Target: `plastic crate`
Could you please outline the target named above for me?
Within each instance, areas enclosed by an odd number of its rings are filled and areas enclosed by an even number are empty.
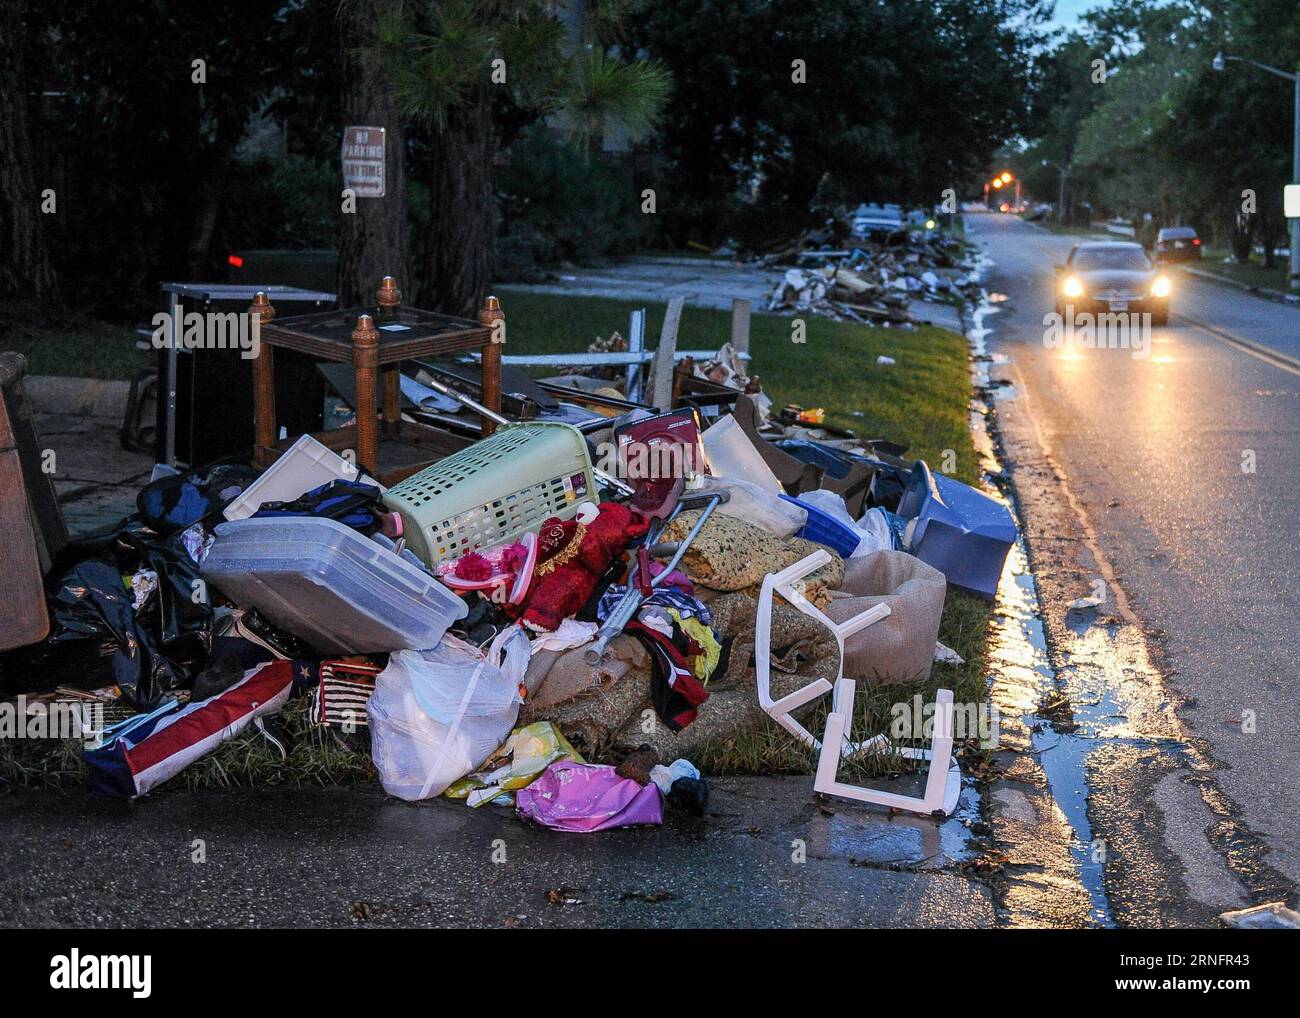
[[[293,501],[302,495],[334,480],[361,481],[383,489],[382,485],[309,435],[303,435],[237,497],[229,503],[222,514],[230,521],[252,517],[264,502]]]
[[[594,498],[596,489],[589,452],[583,435],[575,428],[564,423],[537,421],[501,427],[496,433],[430,466],[393,486],[384,497],[385,505],[402,515],[405,545],[432,568],[445,559],[514,539],[524,531],[536,530],[547,517],[571,518],[581,501]]]
[[[796,536],[828,546],[844,558],[850,557],[861,541],[862,535],[857,530],[818,508],[802,500],[782,493],[779,498],[798,506],[806,511],[808,515],[807,522]]]
[[[272,622],[304,640],[317,651],[329,654],[353,654],[436,647],[451,623],[467,615],[467,605],[431,575],[378,542],[334,520],[307,516],[235,520],[216,527],[216,540],[200,568],[203,577],[238,605],[254,607]]]
[[[932,471],[924,461],[917,461],[898,507],[897,516],[911,529],[909,552],[943,572],[950,585],[989,600],[994,598],[1007,556],[1018,535],[1014,520],[1007,508],[985,494],[965,484]]]

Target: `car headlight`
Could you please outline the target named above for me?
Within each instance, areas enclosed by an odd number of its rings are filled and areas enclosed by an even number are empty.
[[[1062,292],[1065,297],[1072,298],[1078,298],[1084,296],[1084,288],[1081,280],[1076,276],[1069,276],[1063,281],[1062,288]]]
[[[1159,276],[1153,282],[1151,288],[1151,295],[1158,298],[1168,297],[1171,293],[1172,285],[1169,277]]]

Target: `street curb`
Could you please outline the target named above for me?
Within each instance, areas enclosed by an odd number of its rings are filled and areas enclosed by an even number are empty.
[[[1203,280],[1253,294],[1253,295],[1295,308],[1300,308],[1300,296],[1295,296],[1270,288],[1260,287],[1223,277],[1203,269],[1198,269],[1183,265],[1183,272]]]

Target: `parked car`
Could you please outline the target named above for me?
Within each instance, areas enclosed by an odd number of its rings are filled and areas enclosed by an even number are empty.
[[[904,229],[904,220],[901,208],[897,205],[862,204],[855,211],[852,222],[852,234],[857,237],[865,237],[874,232],[883,232],[892,233]]]
[[[1140,245],[1130,241],[1096,241],[1076,244],[1065,264],[1056,266],[1056,312],[1064,317],[1084,313],[1151,313],[1151,325],[1162,326],[1167,324],[1172,284],[1168,276],[1159,272]]]
[[[1186,226],[1162,228],[1158,231],[1154,251],[1156,261],[1160,263],[1199,260],[1201,256],[1201,241],[1194,229]]]

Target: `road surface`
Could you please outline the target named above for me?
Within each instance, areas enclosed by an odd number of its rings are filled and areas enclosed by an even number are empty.
[[[1073,576],[1073,595],[1087,596],[1090,575],[1103,582],[1117,621],[1139,625],[1150,650],[1152,669],[1127,669],[1160,710],[1168,692],[1192,754],[1174,736],[1146,734],[1160,752],[1138,761],[1147,769],[1161,755],[1176,759],[1165,780],[1142,783],[1134,776],[1097,781],[1106,771],[1091,758],[1093,829],[1101,838],[1163,839],[1182,865],[1192,894],[1212,908],[1294,891],[1300,879],[1300,627],[1296,622],[1300,583],[1300,359],[1300,318],[1300,310],[1178,274],[1169,327],[1152,330],[1150,348],[1067,351],[1046,346],[1044,315],[1052,311],[1053,264],[1063,261],[1073,242],[1008,215],[968,215],[968,234],[995,264],[985,278],[989,290],[1006,297],[988,321],[987,347],[1006,398],[996,401],[1011,461],[1037,462],[1043,469],[1016,472],[1017,497],[1037,507],[1064,500],[1069,507],[1058,517],[1031,507],[1040,518],[1030,543],[1037,572],[1057,570]],[[1159,869],[1161,852],[1148,848],[1150,869]],[[1062,630],[1086,628],[1072,612]]]

